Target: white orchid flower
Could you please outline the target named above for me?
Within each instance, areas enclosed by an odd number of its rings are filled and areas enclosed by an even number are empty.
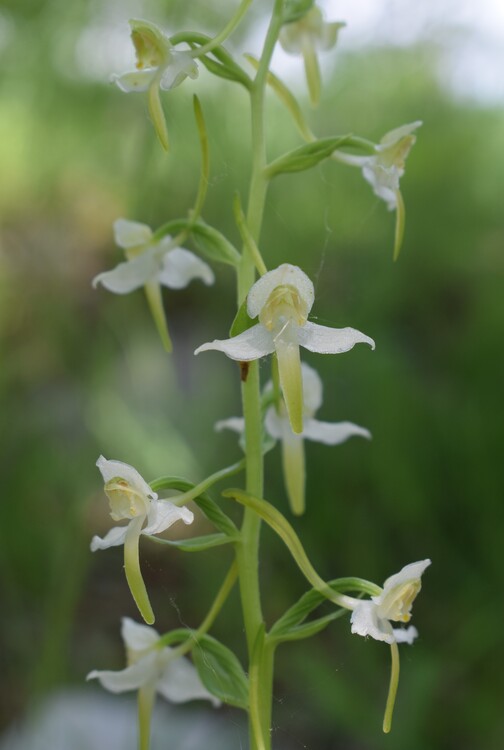
[[[330,445],[339,445],[355,435],[371,439],[369,430],[349,422],[330,423],[319,421],[313,417],[322,404],[323,388],[322,382],[317,372],[303,362],[301,366],[303,389],[303,431],[299,434],[293,434],[283,402],[278,410],[274,407],[269,408],[265,417],[265,429],[271,437],[281,441],[284,480],[292,512],[299,516],[305,511],[305,458],[304,443],[305,439]],[[234,417],[217,423],[216,430],[230,429],[241,434],[244,430],[244,419]],[[273,386],[271,382],[265,386],[265,392],[271,391]]]
[[[251,361],[275,352],[278,359],[280,383],[290,423],[294,432],[300,434],[303,430],[303,404],[302,381],[299,347],[302,346],[315,353],[334,354],[350,351],[356,343],[367,343],[374,349],[374,341],[364,334],[352,328],[335,329],[309,322],[307,318],[314,302],[314,288],[310,279],[299,267],[289,264],[283,264],[276,269],[265,273],[251,288],[247,297],[247,311],[250,318],[259,318],[259,323],[236,336],[225,340],[217,340],[201,345],[194,354],[209,350],[221,351],[235,361]]]
[[[301,19],[285,24],[280,31],[279,40],[282,47],[289,54],[303,56],[310,98],[313,105],[319,103],[321,83],[317,52],[330,50],[335,46],[340,29],[347,25],[343,22],[334,22],[328,23],[324,21],[322,11],[314,5]]]
[[[92,283],[95,288],[100,284],[115,294],[126,294],[144,286],[151,311],[166,350],[171,351],[172,347],[162,303],[161,286],[176,289],[184,288],[194,279],[201,279],[207,286],[214,282],[214,274],[208,265],[189,250],[174,246],[172,238],[167,235],[157,241],[153,241],[153,232],[147,225],[120,218],[113,223],[115,243],[125,251],[127,259],[112,270],[100,273],[94,278]]]
[[[421,577],[426,568],[432,563],[427,559],[407,565],[398,573],[391,576],[385,581],[382,592],[368,600],[364,600],[358,603],[353,610],[351,617],[351,627],[352,633],[371,637],[389,644],[406,642],[412,644],[418,634],[415,626],[410,626],[406,629],[393,627],[390,622],[401,622],[406,623],[410,621],[412,605],[421,588]]]
[[[158,137],[163,147],[167,152],[169,146],[166,122],[160,99],[159,90],[170,90],[181,84],[188,77],[195,79],[198,75],[198,67],[190,53],[186,51],[174,50],[167,35],[154,24],[143,20],[130,20],[131,38],[135,49],[137,61],[136,65],[137,70],[124,73],[120,75],[113,75],[111,79],[124,92],[148,92],[148,99],[149,111]]]
[[[394,260],[399,256],[404,231],[405,215],[404,204],[400,190],[400,180],[405,171],[405,161],[416,141],[415,130],[422,125],[422,121],[416,121],[388,132],[375,147],[375,154],[368,156],[362,156],[347,154],[340,151],[334,152],[333,157],[337,160],[350,165],[360,167],[364,177],[372,187],[375,194],[386,203],[389,210],[396,210],[396,232],[394,254]]]
[[[190,661],[182,656],[174,655],[174,650],[163,646],[159,635],[155,629],[135,622],[129,618],[123,618],[121,632],[126,649],[128,667],[120,671],[102,671],[94,670],[87,675],[87,680],[98,679],[103,687],[111,692],[116,693],[138,690],[140,741],[140,748],[148,748],[150,720],[156,692],[175,704],[197,699],[210,700],[214,706],[220,705],[220,701],[206,690],[198,675],[197,671]]]
[[[120,461],[108,460],[100,455],[97,464],[105,483],[105,493],[109,499],[111,515],[114,521],[129,520],[128,525],[114,527],[102,538],[94,536],[91,542],[91,552],[115,546],[124,545],[124,564],[127,581],[133,597],[143,618],[150,624],[154,622],[154,617],[140,569],[139,558],[139,536],[159,534],[181,519],[186,524],[192,523],[194,516],[188,508],[178,507],[166,500],[159,500],[157,496],[134,467]]]

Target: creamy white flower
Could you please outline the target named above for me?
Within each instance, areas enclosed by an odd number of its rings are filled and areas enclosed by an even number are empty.
[[[364,636],[370,636],[375,639],[391,644],[404,642],[412,644],[418,633],[414,626],[410,626],[406,629],[392,627],[391,622],[400,622],[407,623],[411,618],[411,611],[414,600],[421,589],[421,577],[426,568],[432,563],[427,559],[404,566],[400,572],[389,577],[385,582],[381,593],[370,600],[364,600],[358,603],[353,610],[351,617],[351,632]]]
[[[171,344],[163,308],[160,287],[164,286],[173,289],[183,289],[194,279],[201,279],[207,286],[214,282],[214,275],[210,267],[193,253],[183,248],[174,247],[171,236],[165,236],[158,241],[153,241],[152,229],[144,224],[120,218],[114,224],[115,243],[125,251],[127,259],[112,270],[100,273],[94,278],[92,283],[95,288],[100,284],[115,294],[126,294],[141,287],[145,288],[151,311],[166,349],[171,351]]]
[[[285,24],[280,31],[279,40],[282,47],[289,54],[303,56],[310,97],[313,104],[317,104],[320,96],[320,73],[317,56],[317,52],[326,51],[334,47],[337,41],[339,30],[345,26],[345,22],[325,22],[321,10],[314,5],[301,19]]]
[[[183,656],[174,655],[174,650],[160,645],[160,637],[155,629],[135,622],[128,618],[123,618],[121,632],[126,649],[128,667],[120,671],[104,671],[94,670],[87,675],[87,680],[97,679],[106,690],[115,693],[120,693],[134,690],[138,692],[140,747],[149,747],[150,721],[156,692],[175,704],[197,699],[209,700],[216,708],[221,702],[205,688],[193,664]]]
[[[209,350],[217,350],[238,361],[251,361],[275,352],[278,359],[280,383],[289,418],[293,431],[298,434],[303,431],[303,408],[302,377],[299,350],[300,345],[317,353],[334,354],[350,351],[356,343],[367,343],[374,349],[374,340],[353,328],[335,329],[309,322],[308,315],[314,302],[314,288],[309,278],[299,267],[283,263],[277,269],[267,272],[250,289],[247,299],[247,310],[250,318],[259,318],[259,323],[238,335],[227,340],[217,340],[201,345],[194,354]]]
[[[164,149],[168,151],[168,135],[164,116],[159,97],[159,89],[168,90],[180,85],[188,77],[195,79],[198,75],[198,67],[190,52],[175,50],[166,34],[154,24],[143,20],[130,20],[132,41],[134,45],[137,59],[137,70],[124,73],[120,75],[113,75],[111,79],[123,91],[128,93],[133,91],[148,92],[149,110],[159,139]]]
[[[371,439],[369,430],[349,422],[327,423],[314,418],[315,413],[322,404],[323,388],[322,382],[317,372],[305,363],[301,363],[303,391],[303,431],[299,434],[293,434],[283,402],[278,412],[275,407],[269,407],[265,417],[265,429],[272,438],[281,441],[284,478],[292,512],[298,516],[305,511],[305,462],[304,443],[305,439],[330,445],[339,445],[354,435]],[[244,430],[244,419],[233,417],[216,423],[216,430],[229,429],[242,434]],[[271,382],[265,386],[265,393],[271,391],[273,386]]]
[[[150,283],[157,283],[172,289],[180,289],[185,287],[194,279],[201,279],[207,286],[214,282],[214,275],[210,267],[193,253],[183,248],[174,247],[172,238],[168,235],[154,242],[152,230],[145,224],[118,218],[114,224],[114,235],[116,244],[124,250],[128,259],[111,270],[98,274],[92,281],[94,288],[100,284],[110,291],[117,294],[126,294]]]
[[[127,668],[120,671],[99,671],[95,670],[88,674],[87,679],[98,679],[104,688],[114,693],[119,693],[151,686],[170,702],[179,703],[195,699],[203,699],[210,700],[214,706],[220,705],[220,701],[206,690],[198,675],[197,671],[190,661],[183,657],[172,658],[173,649],[166,647],[159,647],[160,636],[154,628],[137,623],[129,618],[123,618],[121,632],[127,655]]]
[[[361,156],[346,154],[339,151],[334,153],[334,158],[349,165],[361,167],[364,177],[372,187],[375,194],[387,204],[389,211],[398,208],[400,182],[405,170],[405,161],[416,140],[414,131],[422,125],[422,121],[416,121],[391,131],[384,135],[379,144],[375,146],[375,154],[368,156]]]
[[[180,520],[187,524],[193,523],[194,515],[188,508],[177,506],[166,500],[159,500],[157,496],[134,467],[120,461],[108,460],[100,455],[97,464],[105,483],[105,493],[109,499],[111,515],[114,521],[127,520],[127,525],[114,527],[102,538],[94,536],[91,542],[91,551],[106,549],[113,546],[125,545],[125,573],[132,594],[142,615],[147,622],[152,623],[154,618],[140,570],[138,548],[140,535],[150,535],[159,534]]]

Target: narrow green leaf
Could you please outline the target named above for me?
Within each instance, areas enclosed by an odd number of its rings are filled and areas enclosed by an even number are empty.
[[[194,552],[203,551],[218,546],[220,546],[234,542],[234,538],[223,533],[218,533],[179,540],[173,540],[165,539],[153,536],[148,538],[157,543],[175,547],[183,551]]]
[[[196,245],[200,251],[202,253],[212,260],[229,264],[236,267],[240,261],[240,254],[224,235],[216,229],[200,220],[190,224],[189,229]]]
[[[200,178],[198,188],[197,196],[195,202],[195,206],[191,216],[193,221],[199,218],[205,202],[209,180],[210,168],[208,137],[204,116],[198,96],[194,95],[193,100],[195,118],[200,142],[201,158]]]
[[[270,178],[282,173],[294,172],[307,170],[316,165],[325,159],[330,157],[334,151],[343,146],[349,145],[349,140],[351,136],[345,135],[319,139],[301,146],[275,160],[265,168],[265,175]]]
[[[241,255],[225,236],[213,227],[207,224],[203,220],[194,221],[190,218],[182,219],[173,220],[161,226],[153,235],[153,241],[158,241],[167,235],[174,235],[184,232],[192,236],[194,242],[200,252],[212,260],[236,266],[240,261]]]
[[[342,608],[330,614],[293,628],[283,633],[274,635],[272,638],[276,643],[300,640],[311,637],[319,633],[333,621],[348,613],[349,612]]]
[[[209,691],[225,703],[247,710],[249,690],[247,678],[241,665],[234,653],[214,638],[208,635],[199,637],[192,650],[192,657],[202,682]]]
[[[230,330],[230,337],[236,336],[255,325],[257,321],[253,319],[248,315],[247,308],[247,302],[246,298],[239,308],[233,321]]]

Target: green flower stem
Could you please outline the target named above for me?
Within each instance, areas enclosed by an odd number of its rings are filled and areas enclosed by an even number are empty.
[[[301,571],[313,588],[326,598],[339,606],[352,611],[360,600],[343,594],[336,591],[318,575],[308,558],[299,538],[290,524],[278,510],[264,499],[260,499],[238,489],[228,489],[222,495],[234,499],[259,515],[283,540]],[[373,593],[378,593],[382,590],[366,581],[373,589]]]
[[[390,682],[383,723],[383,733],[390,733],[391,728],[393,713],[398,686],[400,670],[400,666],[399,651],[397,643],[393,642],[391,645],[391,656],[392,660]]]
[[[265,669],[264,657],[256,655],[263,654],[264,640],[264,631],[259,582],[259,543],[261,519],[253,510],[246,507],[242,527],[242,540],[236,547],[236,557],[238,566],[242,607],[249,657],[249,673],[254,674],[255,685],[259,687],[257,691],[251,688],[250,697],[250,716],[256,716],[259,726],[250,729],[250,750],[267,750],[271,747],[270,724],[272,693],[272,669]],[[264,97],[270,62],[282,23],[283,0],[275,0],[271,18],[257,72],[251,88],[251,113],[252,169],[246,218],[246,223],[252,239],[258,246],[268,183],[264,173],[266,161],[266,149],[264,127]],[[242,400],[245,425],[246,465],[246,488],[248,492],[261,496],[263,492],[263,462],[261,441],[262,433],[259,365],[257,361],[250,363],[246,380],[242,384]],[[237,270],[238,308],[242,304],[255,280],[255,262],[249,248],[245,245],[240,263]],[[262,745],[257,742],[257,735],[262,738]]]
[[[170,500],[174,505],[181,506],[198,497],[210,487],[219,481],[237,474],[245,468],[245,459],[242,460],[230,466],[220,470],[211,475],[195,486],[191,489],[177,496],[171,497]],[[161,478],[149,484],[155,492],[165,488],[163,482],[165,478]],[[167,479],[171,480],[171,477]]]
[[[242,0],[242,1],[236,13],[226,25],[219,34],[214,37],[205,45],[191,52],[192,57],[197,58],[205,54],[221,44],[227,39],[239,24],[252,2],[252,0]]]
[[[183,656],[190,651],[197,643],[198,639],[209,631],[228,597],[237,579],[238,571],[236,561],[233,562],[205,618],[198,628],[192,633],[190,637],[174,650],[172,654],[174,658]],[[165,636],[162,636],[156,645],[159,648],[166,646],[171,639],[173,633],[169,633]]]

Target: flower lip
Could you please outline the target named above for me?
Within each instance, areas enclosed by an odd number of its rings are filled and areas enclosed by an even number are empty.
[[[306,318],[313,305],[314,299],[314,289],[313,284],[306,274],[297,266],[286,263],[263,275],[250,289],[247,299],[247,312],[251,318],[256,318],[270,301],[273,294],[278,287],[289,289],[294,299],[297,295],[299,310]],[[286,290],[281,296],[285,302]]]

